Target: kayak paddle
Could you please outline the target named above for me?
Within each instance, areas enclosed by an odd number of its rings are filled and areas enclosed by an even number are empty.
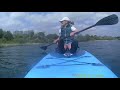
[[[119,20],[118,21],[118,16],[114,14],[111,15],[106,17],[105,17],[97,22],[97,23],[84,29],[79,31],[76,33],[74,34],[79,34],[79,33],[89,29],[96,26],[107,25],[112,25],[117,24]]]
[[[117,24],[119,20],[118,21],[118,16],[114,14],[110,15],[106,17],[105,17],[100,20],[95,24],[86,28],[82,30],[80,30],[74,34],[79,34],[79,33],[89,29],[96,26],[107,25],[112,25]],[[46,50],[48,46],[50,46],[56,43],[51,43],[51,44],[44,46],[40,47],[41,49]],[[63,39],[67,38],[68,37],[64,37]]]

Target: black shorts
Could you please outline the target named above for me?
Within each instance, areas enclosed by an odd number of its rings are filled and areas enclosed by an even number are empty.
[[[60,40],[58,43],[57,50],[58,52],[63,54],[67,51],[64,49],[64,40]],[[71,44],[71,48],[70,52],[72,53],[76,53],[78,46],[78,41],[74,40],[73,40]]]

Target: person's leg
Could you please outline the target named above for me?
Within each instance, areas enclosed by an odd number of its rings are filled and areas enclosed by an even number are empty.
[[[67,44],[64,44],[64,49],[67,50]]]
[[[71,43],[68,44],[68,48],[70,51],[71,47]]]
[[[71,43],[69,43],[68,46],[69,51],[70,55],[74,55],[71,53]]]
[[[64,56],[67,56],[67,52],[66,54],[67,48],[67,44],[64,44],[64,47],[65,51]]]
[[[63,55],[68,56],[70,55],[71,43],[70,41],[65,41],[64,48],[66,51],[67,52]]]

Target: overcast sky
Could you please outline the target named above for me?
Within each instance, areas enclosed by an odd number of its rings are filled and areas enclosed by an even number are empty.
[[[46,34],[50,33],[54,33],[58,34],[58,30],[60,29],[60,25],[59,20],[66,16],[70,18],[71,20],[75,22],[75,25],[74,25],[77,29],[81,30],[89,26],[94,24],[99,20],[109,15],[114,14],[118,15],[119,19],[120,17],[120,12],[0,12],[0,28],[2,28],[4,30],[11,30],[9,31],[21,30],[25,31],[26,30],[34,30],[38,32],[45,32]],[[88,30],[82,33],[83,34],[97,35],[104,36],[102,35],[113,36],[120,36],[120,21],[118,24],[109,26],[98,26]]]

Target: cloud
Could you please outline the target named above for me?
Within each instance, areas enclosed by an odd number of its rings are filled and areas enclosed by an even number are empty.
[[[118,12],[0,12],[0,28],[4,28],[3,29],[12,31],[19,30],[34,30],[38,32],[43,31],[48,34],[49,33],[58,33],[60,26],[59,20],[66,16],[68,16],[71,20],[75,22],[75,27],[80,30],[81,30],[89,26],[94,24],[99,20],[106,16],[113,14],[117,14],[119,18],[120,17],[120,13]],[[101,26],[89,29],[81,34],[86,34],[95,35],[93,34],[102,35],[106,35],[111,36],[109,35],[116,36],[120,36],[120,23],[117,24],[112,26]]]

